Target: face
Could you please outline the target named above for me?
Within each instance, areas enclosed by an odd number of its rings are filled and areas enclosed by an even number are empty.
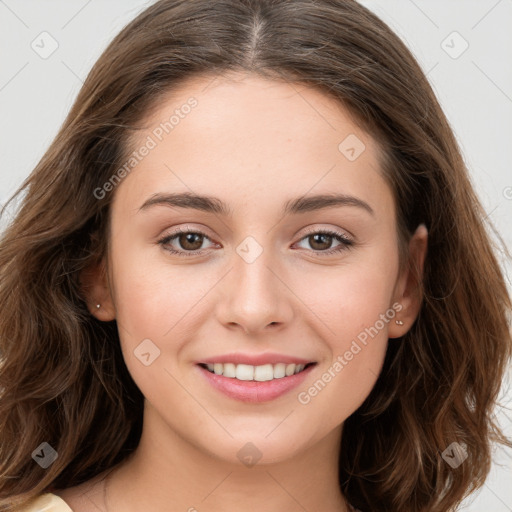
[[[234,74],[229,77],[194,78],[176,90],[151,115],[129,148],[141,157],[113,191],[107,291],[100,299],[103,308],[93,313],[103,320],[116,318],[126,365],[146,399],[145,422],[157,422],[202,451],[227,461],[239,462],[252,442],[261,463],[288,459],[330,435],[340,433],[344,420],[356,410],[371,391],[382,366],[389,338],[404,335],[417,311],[407,292],[411,277],[399,270],[396,219],[392,193],[379,169],[379,149],[374,140],[357,126],[341,105],[311,87]],[[208,196],[209,200],[190,199],[194,196]]]

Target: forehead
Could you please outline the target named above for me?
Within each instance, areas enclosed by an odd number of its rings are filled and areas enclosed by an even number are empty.
[[[195,75],[182,82],[159,101],[155,102],[144,124],[149,127],[156,127],[170,120],[175,113],[172,131],[185,117],[190,117],[186,124],[191,131],[202,132],[214,132],[220,137],[227,129],[231,138],[247,140],[247,136],[257,136],[259,140],[264,140],[264,134],[272,141],[276,134],[299,138],[325,137],[329,134],[339,138],[344,132],[364,134],[351,114],[340,102],[314,86],[280,79],[267,79],[254,74],[238,72],[230,72],[223,75]],[[193,97],[197,105],[192,110],[187,106]],[[365,134],[368,144],[376,144]]]
[[[233,194],[248,207],[250,200],[258,205],[284,194],[295,197],[309,192],[322,193],[339,190],[345,193],[365,195],[368,201],[374,196],[382,196],[383,188],[387,188],[379,169],[380,149],[375,140],[362,130],[341,103],[312,86],[279,80],[271,80],[253,75],[232,73],[221,76],[195,76],[182,83],[156,104],[144,121],[142,129],[132,138],[130,150],[136,150],[151,140],[151,148],[126,179],[132,182],[131,192],[140,198],[160,188],[176,191],[191,191],[224,197],[229,204],[235,201]],[[387,195],[391,197],[389,189],[384,191]]]

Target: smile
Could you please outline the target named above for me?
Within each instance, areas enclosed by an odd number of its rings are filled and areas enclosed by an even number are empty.
[[[283,363],[271,364],[267,364],[256,366],[245,364],[223,363],[206,364],[202,363],[201,366],[214,374],[243,381],[256,381],[261,382],[288,377],[303,371],[308,367],[317,363],[312,362],[305,364]]]
[[[308,376],[318,364],[317,362],[305,363],[277,363],[273,364],[251,365],[243,363],[197,363],[196,368],[210,386],[229,398],[239,401],[253,404],[271,401],[289,393],[303,383]]]

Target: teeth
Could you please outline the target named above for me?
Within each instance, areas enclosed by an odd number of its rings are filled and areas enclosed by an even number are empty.
[[[251,365],[239,364],[237,365],[236,366],[236,375],[235,377],[239,380],[244,380],[246,381],[251,380],[255,380],[254,377],[254,371],[255,367]]]
[[[227,376],[225,377],[235,378],[236,376],[236,365],[231,363],[227,363],[223,365],[219,365],[224,367],[223,370],[222,375]]]
[[[281,363],[256,366],[241,364],[236,365],[232,363],[216,363],[206,365],[209,371],[218,375],[222,375],[226,377],[247,381],[267,381],[293,375],[298,373],[304,370],[305,364],[289,364]]]
[[[274,365],[274,369],[273,372],[274,378],[280,378],[285,377],[286,373],[285,374],[286,364],[282,363],[277,363],[279,364]]]

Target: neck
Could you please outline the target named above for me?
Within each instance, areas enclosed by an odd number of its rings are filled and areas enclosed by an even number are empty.
[[[346,503],[339,488],[338,477],[338,458],[341,435],[341,426],[303,452],[280,462],[249,466],[220,459],[204,451],[181,437],[167,426],[163,436],[162,424],[155,415],[145,416],[144,427],[140,442],[134,453],[109,473],[105,489],[105,512],[132,512],[144,510],[199,512],[206,509],[210,512],[234,512],[243,509],[271,512],[315,510],[323,510],[327,512],[350,512],[350,508]]]

